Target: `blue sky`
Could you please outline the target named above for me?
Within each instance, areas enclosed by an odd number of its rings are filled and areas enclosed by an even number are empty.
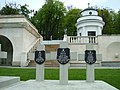
[[[64,3],[66,7],[69,6],[71,6],[72,4],[72,6],[77,8],[84,9],[88,7],[88,3],[90,3],[90,6],[94,6],[95,7],[96,6],[101,8],[105,8],[112,9],[116,11],[118,11],[120,8],[120,0],[58,0]],[[39,10],[39,7],[40,9],[45,2],[45,0],[1,0],[0,3],[0,8],[2,8],[5,4],[6,2],[8,4],[10,2],[15,3],[16,2],[18,4],[24,5],[25,4],[29,5],[29,9],[31,10],[35,9],[33,10]]]

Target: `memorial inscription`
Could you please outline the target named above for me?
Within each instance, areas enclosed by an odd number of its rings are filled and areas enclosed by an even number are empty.
[[[85,53],[85,62],[89,64],[94,64],[96,61],[96,51],[94,50],[86,50]]]
[[[45,61],[45,51],[41,50],[43,51],[35,51],[35,62],[38,64],[43,64]]]
[[[68,48],[58,48],[57,51],[57,60],[60,64],[64,64],[63,65],[68,63],[70,60],[70,49]]]

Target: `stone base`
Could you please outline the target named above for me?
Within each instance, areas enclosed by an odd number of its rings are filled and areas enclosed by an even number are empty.
[[[20,61],[13,61],[12,64],[12,66],[16,67],[20,66]]]
[[[69,80],[69,84],[67,85],[60,85],[58,80],[46,80],[42,82],[38,82],[34,80],[29,80],[20,84],[16,85],[6,88],[3,89],[6,90],[119,90],[114,87],[108,84],[103,81],[96,81],[93,83],[86,83],[86,81],[78,81],[74,80],[73,82],[73,80]]]
[[[0,76],[0,88],[1,88],[14,84],[20,82],[20,77],[16,77],[8,76]],[[0,90],[1,90],[2,89],[0,89]]]

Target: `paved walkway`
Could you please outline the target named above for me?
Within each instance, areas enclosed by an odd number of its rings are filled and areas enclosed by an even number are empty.
[[[58,80],[46,80],[42,82],[39,82],[34,80],[31,80],[24,82],[14,85],[13,86],[1,89],[2,90],[119,90],[110,85],[102,81],[96,81],[93,83],[86,83],[86,81],[69,81],[69,84],[67,85],[60,85]]]

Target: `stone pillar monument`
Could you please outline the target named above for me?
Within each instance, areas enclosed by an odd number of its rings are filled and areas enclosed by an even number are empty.
[[[58,78],[60,78],[59,82],[61,85],[65,85],[68,84],[68,63],[70,59],[70,50],[71,49],[67,48],[68,44],[67,42],[61,42],[60,44],[60,48],[58,48],[57,53],[57,60],[60,64],[60,77]]]
[[[43,44],[40,44],[37,49],[37,51],[35,51],[35,55],[36,69],[36,81],[44,81],[44,69],[45,55],[45,50],[44,52],[45,48]]]
[[[96,61],[96,52],[97,51],[93,50],[93,45],[91,44],[87,44],[86,47],[87,51],[86,49],[85,54],[86,68],[86,82],[92,83],[93,81],[94,83],[94,64]]]

